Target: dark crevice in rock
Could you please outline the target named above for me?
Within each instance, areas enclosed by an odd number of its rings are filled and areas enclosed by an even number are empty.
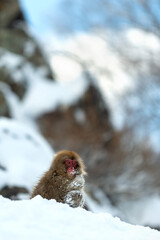
[[[29,193],[27,189],[23,187],[11,186],[13,187],[8,186],[4,186],[0,191],[0,195],[1,195],[6,198],[13,199],[18,199],[18,194],[23,193],[23,194],[27,194]]]

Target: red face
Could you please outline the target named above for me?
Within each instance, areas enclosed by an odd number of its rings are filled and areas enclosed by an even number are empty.
[[[75,175],[77,171],[77,168],[78,164],[76,160],[69,159],[65,159],[65,164],[67,171],[68,176],[71,177]]]

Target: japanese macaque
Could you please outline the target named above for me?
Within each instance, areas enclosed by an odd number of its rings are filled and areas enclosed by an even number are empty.
[[[43,175],[39,182],[35,187],[31,195],[31,198],[35,197],[36,195],[40,195],[44,198],[48,199],[54,199],[58,202],[60,202],[68,204],[72,207],[83,207],[84,205],[84,193],[83,189],[85,183],[84,176],[86,173],[84,164],[82,160],[78,154],[72,151],[71,151],[64,150],[57,153],[54,158],[49,170]]]

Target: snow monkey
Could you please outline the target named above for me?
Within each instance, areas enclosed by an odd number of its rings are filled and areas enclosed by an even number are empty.
[[[48,199],[54,199],[58,202],[66,203],[67,204],[74,208],[77,207],[83,207],[84,205],[84,194],[83,190],[85,182],[84,177],[86,173],[84,164],[82,160],[78,154],[72,151],[63,150],[63,151],[58,152],[55,156],[48,171],[44,174],[36,186],[35,186],[33,191],[31,195],[31,198],[35,197],[36,195],[40,195],[44,198]]]

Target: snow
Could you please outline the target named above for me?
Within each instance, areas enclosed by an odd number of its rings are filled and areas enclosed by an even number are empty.
[[[74,112],[74,116],[77,122],[81,124],[84,124],[86,119],[85,112],[84,111],[80,109],[76,109]]]
[[[156,65],[159,61],[160,46],[159,37],[154,34],[131,25],[130,27],[120,31],[114,31],[114,21],[108,21],[109,27],[113,28],[108,31],[107,19],[113,18],[114,11],[107,11],[107,6],[105,9],[103,1],[76,1],[71,0],[69,6],[66,0],[47,0],[44,5],[43,1],[39,1],[37,12],[34,13],[31,1],[22,0],[20,1],[26,15],[30,20],[30,26],[41,45],[49,56],[51,65],[56,75],[56,80],[62,84],[65,83],[67,89],[67,83],[71,83],[76,79],[84,78],[83,73],[87,68],[88,73],[93,77],[93,81],[100,90],[107,105],[111,113],[111,121],[116,129],[121,130],[126,124],[128,117],[126,113],[126,106],[123,107],[122,100],[127,92],[134,89],[140,77],[144,82],[147,78],[152,79],[154,73],[149,73],[150,66],[152,66],[151,60]],[[140,23],[144,21],[144,27],[149,18],[146,12],[137,3],[131,3],[133,10],[133,17]],[[114,1],[108,2],[108,6],[124,12],[123,21],[119,15],[114,16],[115,24],[123,25],[126,17],[125,11],[129,3],[125,5],[125,1],[121,4]],[[149,6],[154,9],[155,16],[158,13],[155,10],[155,5],[150,3]],[[42,35],[40,29],[45,29],[46,34]],[[139,66],[134,67],[134,62],[140,62]],[[45,105],[42,111],[46,107],[47,110],[53,107]],[[113,47],[119,44],[119,49]],[[123,54],[128,57],[123,60]],[[142,102],[141,97],[139,102]],[[127,63],[132,62],[130,65]],[[87,14],[83,14],[87,11]]]
[[[56,239],[63,240],[61,239],[69,240],[73,238],[77,240],[86,240],[90,239],[95,240],[107,240],[105,239],[114,240],[128,240],[128,236],[132,240],[160,240],[160,234],[157,230],[152,230],[149,228],[138,226],[134,226],[121,221],[117,218],[112,217],[109,213],[101,213],[97,214],[89,212],[83,209],[79,208],[74,209],[65,204],[58,203],[54,200],[50,200],[42,199],[39,195],[31,200],[12,201],[4,198],[0,197],[1,212],[0,217],[0,238],[3,240],[13,239],[17,240],[34,239]]]
[[[66,107],[73,104],[81,97],[88,87],[88,83],[85,78],[83,74],[76,76],[78,77],[73,79],[69,83],[53,81],[49,81],[46,77],[46,69],[41,67],[37,69],[32,65],[24,60],[24,58],[17,55],[4,50],[0,48],[0,55],[2,53],[0,67],[4,66],[7,67],[8,71],[11,72],[15,81],[20,81],[24,78],[27,84],[27,90],[24,98],[21,102],[18,98],[4,82],[0,84],[1,89],[5,96],[11,110],[12,117],[20,122],[24,122],[29,125],[33,125],[33,119],[40,115],[52,110],[62,105]],[[21,67],[19,70],[19,66]],[[65,69],[65,63],[64,66]]]
[[[55,71],[57,81],[62,83],[67,82],[71,82],[75,79],[79,78],[82,74],[82,66],[77,62],[76,62],[74,58],[72,60],[72,56],[69,55],[68,57],[63,54],[57,53],[51,53],[52,56],[50,60],[51,65]],[[62,69],[62,64],[63,66],[63,72]]]
[[[151,33],[148,33],[142,30],[134,28],[127,30],[126,32],[126,36],[131,44],[135,47],[140,49],[141,48],[146,51],[150,50],[154,52],[155,50],[155,52],[160,50],[160,44],[159,40],[157,36]]]
[[[130,222],[130,223],[135,224],[150,226],[159,226],[160,221],[160,217],[158,213],[160,212],[160,196],[157,194],[153,194],[150,196],[141,198],[140,200],[132,201],[126,201],[119,203],[119,207],[120,211],[124,214],[121,215],[126,216],[123,218]]]
[[[92,77],[92,83],[96,85],[99,89],[105,101],[111,112],[112,122],[117,129],[121,129],[123,127],[125,119],[124,116],[124,109],[120,105],[120,98],[130,90],[134,88],[135,84],[130,75],[126,71],[122,62],[117,52],[113,51],[105,39],[104,39],[96,33],[90,32],[91,33],[79,32],[70,36],[64,38],[58,35],[54,32],[53,36],[50,37],[50,41],[46,48],[47,55],[49,56],[51,67],[53,68],[56,75],[56,79],[59,84],[64,84],[69,86],[73,81],[75,79],[81,78],[85,78],[84,72],[87,71]]]
[[[22,63],[24,59],[24,58],[14,53],[12,53],[3,49],[4,48],[0,48],[0,54],[1,58],[0,67],[4,67],[8,66],[7,67],[10,71],[11,72],[13,71],[14,72],[16,68],[18,68]]]
[[[42,137],[34,129],[26,127],[23,123],[23,125],[16,121],[2,118],[0,120],[0,150],[1,154],[0,163],[0,186],[1,188],[6,185],[11,186],[19,186],[26,187],[30,192],[41,176],[49,167],[54,155],[53,151]],[[146,197],[138,201],[138,200],[131,202],[125,200],[118,204],[118,205],[115,209],[107,199],[104,193],[97,189],[95,189],[94,191],[96,198],[100,201],[99,205],[86,195],[85,197],[89,206],[91,210],[98,213],[105,212],[110,213],[115,216],[121,216],[121,218],[126,220],[134,224],[147,225],[154,226],[158,226],[160,221],[159,215],[157,214],[160,210],[160,196],[156,195]],[[84,179],[79,176],[77,176],[76,180],[72,182],[70,186],[73,190],[78,187],[81,187],[84,183]],[[66,203],[71,203],[72,199],[69,194],[67,200],[66,198]],[[22,193],[19,197],[22,199],[28,198]],[[121,183],[119,187],[124,187]]]
[[[117,208],[112,205],[110,201],[107,197],[105,193],[100,189],[94,186],[90,186],[91,190],[92,188],[92,193],[94,193],[94,196],[92,197],[91,198],[89,194],[86,194],[85,201],[86,199],[86,205],[89,206],[90,210],[95,213],[107,212],[113,216],[120,216],[120,215]],[[87,193],[87,188],[86,191]]]
[[[34,43],[30,41],[26,42],[25,45],[24,52],[27,57],[29,57],[33,56],[34,53],[36,49],[35,50],[36,47]]]
[[[11,186],[15,186],[13,185],[25,187],[30,190],[38,179],[42,174],[43,172],[47,170],[50,164],[53,157],[53,151],[51,148],[35,129],[29,128],[23,125],[16,121],[3,118],[0,119],[0,153],[1,151],[0,160],[0,165],[2,165],[5,171],[0,170],[0,188],[6,185]]]
[[[55,82],[47,81],[43,78],[40,78],[36,81],[34,81],[34,76],[32,74],[30,79],[33,79],[34,82],[33,82],[24,99],[23,103],[23,107],[24,115],[28,116],[32,118],[39,116],[39,115],[54,109],[59,106],[62,105],[66,107],[73,104],[74,103],[81,97],[88,85],[87,81],[83,78],[80,78],[76,79],[68,84]]]

